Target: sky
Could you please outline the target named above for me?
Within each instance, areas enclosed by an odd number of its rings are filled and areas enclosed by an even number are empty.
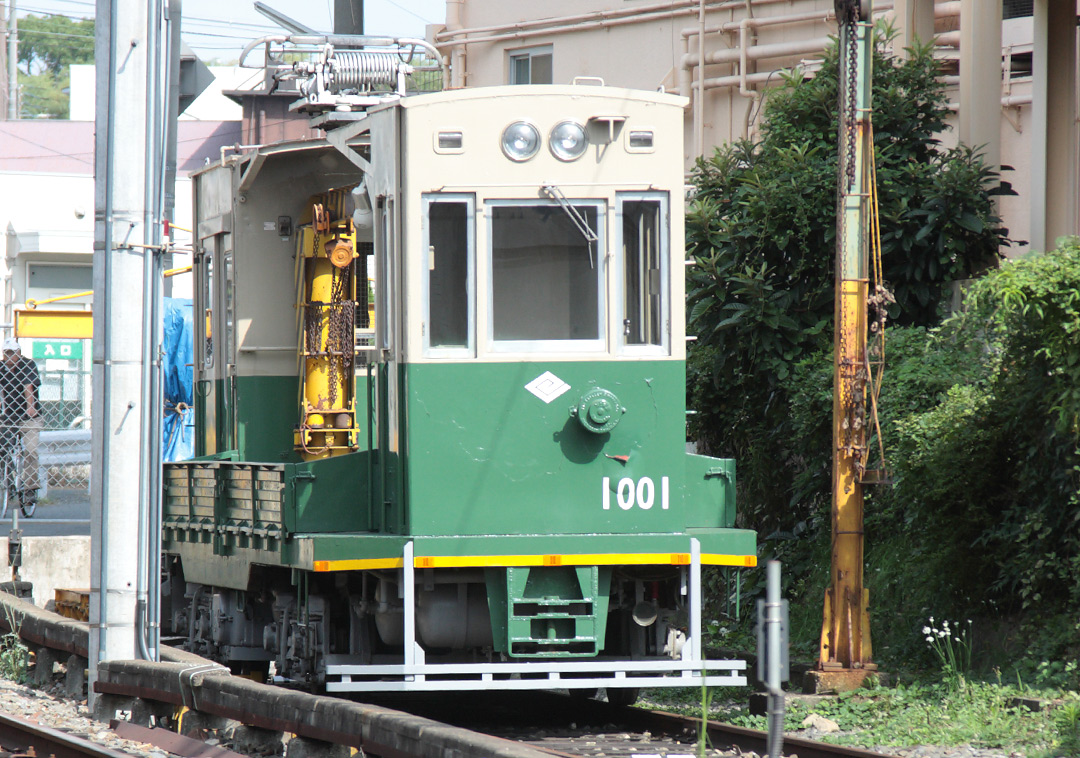
[[[275,24],[254,10],[252,0],[183,0],[182,23],[184,41],[205,61],[234,62],[246,43],[257,37],[282,31]],[[443,23],[445,18],[445,0],[365,0],[365,32],[369,34],[423,38],[426,23]],[[332,0],[264,0],[265,4],[306,25],[321,31],[331,31]],[[94,0],[16,0],[16,6],[20,16],[28,15],[59,14],[78,19],[92,17],[95,9]]]

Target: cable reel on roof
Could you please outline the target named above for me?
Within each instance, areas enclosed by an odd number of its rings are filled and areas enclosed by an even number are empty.
[[[371,92],[378,89],[403,92],[405,77],[414,72],[414,67],[404,61],[393,51],[350,50],[338,51],[328,44],[316,62],[307,61],[294,63],[294,72],[304,78],[300,88],[305,95],[320,102],[323,96]]]

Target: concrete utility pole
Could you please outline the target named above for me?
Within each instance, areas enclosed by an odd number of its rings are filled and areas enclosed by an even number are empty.
[[[363,0],[334,0],[333,30],[335,34],[350,35],[364,35],[364,15]]]
[[[95,473],[91,490],[91,576],[89,670],[91,699],[99,661],[136,658],[136,598],[138,582],[139,502],[144,429],[141,420],[145,412],[142,373],[144,330],[143,273],[145,245],[152,244],[153,236],[147,189],[151,182],[146,126],[153,117],[153,106],[148,97],[148,78],[156,52],[147,3],[143,0],[97,0],[95,35],[96,84],[94,289],[92,462]]]
[[[9,13],[8,17],[7,62],[8,85],[7,92],[7,116],[9,120],[19,119],[18,96],[19,92],[18,85],[18,71],[17,67],[18,57],[17,19],[15,0],[10,0],[8,7]]]
[[[6,45],[7,31],[7,4],[4,2],[0,2],[0,72],[7,72],[7,61]],[[6,76],[0,73],[0,120],[6,120],[8,96],[8,85]]]

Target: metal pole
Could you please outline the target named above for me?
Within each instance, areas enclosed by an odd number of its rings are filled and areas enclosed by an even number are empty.
[[[8,7],[8,35],[7,62],[8,66],[7,115],[8,120],[15,120],[19,118],[18,98],[18,50],[16,0],[10,0]]]
[[[768,641],[767,678],[766,685],[768,692],[768,716],[767,755],[771,758],[780,758],[783,744],[783,730],[785,701],[781,684],[781,580],[780,573],[781,565],[779,561],[771,560],[767,564],[767,577],[766,630]]]
[[[162,219],[174,220],[177,138],[180,84],[180,69],[182,0],[167,0],[167,9],[168,17],[165,37],[167,46],[166,59],[167,85],[167,111],[165,121],[165,164],[162,193],[163,194]],[[173,268],[173,253],[166,253],[161,266],[166,269]],[[165,279],[163,287],[164,297],[172,296],[172,279]]]
[[[165,0],[153,0],[154,16],[150,22],[157,39],[153,83],[155,87],[153,129],[147,140],[148,153],[153,153],[153,159],[147,163],[152,168],[153,212],[151,222],[150,242],[156,249],[147,251],[149,264],[148,319],[150,334],[149,349],[143,356],[148,368],[147,404],[149,420],[146,430],[148,466],[147,494],[146,503],[148,552],[144,569],[148,590],[144,631],[152,660],[159,660],[160,604],[161,441],[163,428],[162,371],[161,353],[163,324],[162,294],[164,256],[159,247],[163,242],[163,222],[166,203],[169,143],[175,146],[175,118],[170,109],[171,26]]]
[[[151,537],[148,568],[149,589],[148,608],[149,641],[154,660],[160,660],[161,540],[163,400],[163,363],[162,359],[163,325],[162,290],[164,278],[163,255],[155,254],[153,258],[154,263],[152,301],[154,310],[152,322],[154,350],[149,358],[153,363],[150,399],[154,421],[150,450],[152,465],[150,470],[149,533]]]
[[[146,78],[146,103],[150,110],[145,127],[145,164],[143,244],[150,247],[143,247],[143,311],[146,315],[142,345],[141,393],[145,401],[139,418],[142,426],[139,486],[137,594],[136,599],[136,644],[140,659],[156,660],[157,654],[151,639],[156,620],[151,618],[149,594],[158,592],[157,577],[151,567],[158,562],[151,557],[160,550],[159,534],[154,531],[154,508],[157,502],[153,491],[157,481],[154,440],[160,435],[160,413],[153,403],[155,361],[154,356],[158,349],[156,320],[161,317],[156,300],[155,277],[160,275],[157,266],[158,255],[152,247],[160,243],[160,215],[163,138],[161,134],[163,93],[160,33],[163,17],[161,0],[150,0],[146,31],[148,46]]]
[[[859,671],[856,680],[872,667],[867,597],[863,585],[863,478],[866,458],[867,310],[870,209],[869,196],[872,150],[870,126],[873,40],[872,0],[851,3],[853,9],[840,20],[840,76],[839,193],[836,264],[832,494],[832,542],[831,585],[826,594],[818,667],[826,673]]]
[[[91,491],[91,572],[89,693],[92,700],[100,661],[135,658],[135,606],[138,569],[136,552],[130,548],[138,543],[138,499],[140,471],[143,402],[140,381],[144,320],[141,272],[144,254],[134,243],[145,243],[146,166],[145,145],[147,63],[153,53],[147,39],[147,7],[141,0],[96,0],[95,57],[97,64],[97,89],[95,143],[95,246],[94,265],[95,313],[93,343],[93,406],[92,449],[94,476]]]

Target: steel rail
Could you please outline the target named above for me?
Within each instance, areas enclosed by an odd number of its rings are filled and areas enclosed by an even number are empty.
[[[783,754],[796,754],[801,758],[895,758],[888,755],[864,749],[830,744],[808,739],[784,735]],[[744,752],[753,752],[763,756],[767,748],[767,732],[741,727],[717,721],[709,720],[706,727],[706,733],[714,746],[729,745],[740,748]],[[648,727],[655,733],[663,732],[672,733],[696,733],[702,719],[664,712],[636,709],[643,715],[638,722],[643,727]]]
[[[531,712],[547,714],[565,710],[571,720],[594,719],[599,723],[633,724],[635,731],[648,729],[655,734],[696,735],[701,719],[648,709],[622,707],[599,701],[580,701],[556,693],[519,693]],[[409,753],[390,745],[379,735],[370,734],[359,740],[359,733],[342,730],[343,724],[318,721],[302,724],[294,720],[298,714],[294,709],[276,708],[261,715],[242,712],[249,709],[237,707],[236,693],[227,698],[229,705],[214,702],[208,691],[200,694],[199,710],[268,729],[284,731],[322,741],[362,747],[372,754],[390,758],[405,758]],[[18,632],[23,639],[50,649],[86,656],[85,625],[27,605],[10,596],[3,596],[5,602],[0,609],[9,604],[24,616]],[[183,692],[160,687],[163,681],[172,681],[175,677],[149,677],[144,680],[127,673],[118,681],[98,680],[95,691],[177,705],[185,704]],[[803,738],[786,736],[784,753],[796,753],[802,758],[891,758],[865,749],[832,745]],[[766,733],[709,720],[706,731],[715,746],[729,745],[762,755],[765,750]],[[88,752],[81,740],[54,731],[60,740],[73,745],[72,749],[52,748],[40,755],[55,753],[56,758],[73,758],[89,756],[123,756],[115,751]],[[11,734],[22,734],[27,728],[49,732],[29,722],[0,714],[0,745]],[[427,714],[437,722],[451,723],[455,718],[443,713]],[[567,754],[530,744],[531,749],[554,755]],[[502,742],[503,755],[511,754],[513,743]],[[5,626],[0,614],[0,630]]]
[[[563,733],[564,724],[606,724],[600,732],[624,731],[639,735],[647,731],[655,737],[664,736],[685,743],[695,741],[701,722],[701,718],[631,706],[621,706],[598,700],[576,698],[552,692],[515,693],[513,701],[502,701],[503,709],[490,715],[490,725],[476,725],[476,705],[459,701],[413,701],[410,710],[424,717],[489,734],[502,735],[507,724],[541,729],[546,739],[561,739],[571,743],[577,736]],[[766,754],[767,733],[710,720],[705,728],[712,747],[718,750],[736,749],[742,753]],[[889,755],[858,748],[835,745],[800,737],[785,736],[782,755],[797,755],[801,758],[896,758]],[[561,743],[558,751],[525,738],[523,744],[559,755],[573,754],[574,749]],[[397,699],[393,707],[402,707],[403,700]],[[518,733],[511,739],[522,740]],[[570,732],[579,731],[575,725]]]
[[[0,744],[6,752],[63,758],[132,758],[129,755],[77,737],[8,714],[0,713]]]

